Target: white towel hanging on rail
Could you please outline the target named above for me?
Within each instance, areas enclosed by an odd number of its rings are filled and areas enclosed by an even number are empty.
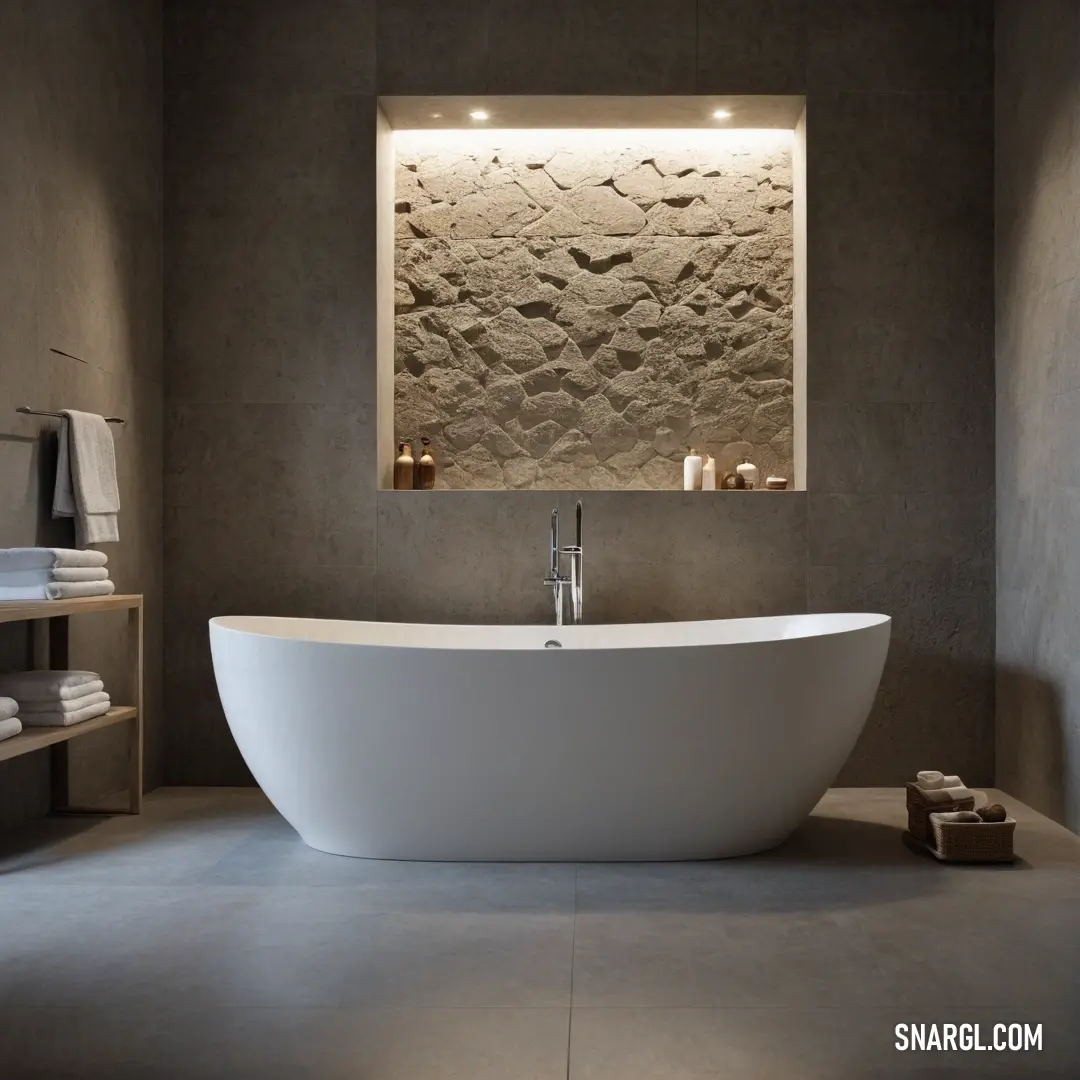
[[[112,434],[103,416],[72,410],[63,410],[59,441],[59,450],[53,508],[53,518],[72,517],[75,522],[77,547],[119,540],[118,523],[119,500],[116,474],[115,451]]]

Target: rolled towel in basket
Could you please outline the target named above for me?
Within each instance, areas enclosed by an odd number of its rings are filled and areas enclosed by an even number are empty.
[[[19,710],[19,702],[12,698],[0,696],[0,721],[6,720],[16,715]]]
[[[917,772],[917,785],[924,790],[930,790],[944,787],[944,775],[939,771],[931,770]]]
[[[79,697],[61,700],[55,699],[48,701],[27,701],[22,703],[19,714],[26,722],[28,717],[44,713],[73,713],[110,700],[110,694],[100,690]]]
[[[106,700],[71,712],[59,711],[47,712],[21,713],[20,718],[25,726],[46,726],[50,727],[61,726],[71,726],[101,715],[109,711],[111,704],[106,695]]]
[[[955,811],[953,812],[932,812],[929,816],[932,821],[938,821],[948,823],[963,823],[982,824],[983,820],[975,811]]]
[[[13,737],[22,731],[22,724],[18,717],[11,717],[6,719],[0,720],[0,741]]]
[[[98,672],[79,670],[31,670],[0,675],[0,693],[22,702],[63,700],[80,697],[104,689]]]

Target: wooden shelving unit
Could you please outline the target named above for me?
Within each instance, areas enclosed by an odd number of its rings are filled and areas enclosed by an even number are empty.
[[[114,706],[105,715],[67,727],[27,727],[18,735],[0,742],[0,762],[42,749],[48,749],[51,758],[52,804],[54,812],[85,813],[141,812],[143,782],[143,599],[141,593],[56,601],[0,601],[0,623],[33,622],[33,630],[30,663],[33,668],[69,669],[69,616],[120,610],[128,610],[128,663],[136,700],[134,704]],[[71,740],[118,724],[128,724],[128,808],[123,811],[71,807],[68,796],[68,747]]]

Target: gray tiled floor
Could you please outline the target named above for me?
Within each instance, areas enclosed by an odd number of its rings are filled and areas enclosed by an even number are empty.
[[[49,820],[0,836],[0,1078],[29,1077],[350,1077],[365,1080],[550,1080],[730,1080],[810,1078],[1079,1076],[1080,1067],[1080,839],[1000,794],[1019,819],[1016,866],[955,868],[914,857],[900,845],[903,793],[889,789],[835,789],[787,844],[769,854],[729,862],[676,864],[418,864],[343,859],[308,850],[255,790],[166,789],[149,797],[143,818]],[[899,1053],[893,1049],[895,1023],[1042,1023],[1045,1049],[1039,1054]]]

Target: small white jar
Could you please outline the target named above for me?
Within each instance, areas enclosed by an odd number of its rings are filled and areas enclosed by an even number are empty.
[[[751,490],[757,487],[759,475],[758,467],[751,462],[749,458],[744,458],[742,463],[738,465],[736,470],[739,475],[743,477],[746,489]]]

